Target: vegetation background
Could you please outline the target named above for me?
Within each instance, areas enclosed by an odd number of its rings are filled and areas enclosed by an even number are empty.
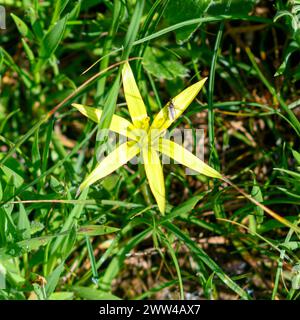
[[[96,133],[99,126],[88,120],[71,107],[72,101],[106,109],[108,118],[115,112],[125,117],[129,117],[120,82],[121,62],[129,58],[137,58],[131,64],[151,116],[181,90],[205,76],[209,77],[208,83],[177,123],[182,128],[205,129],[205,160],[254,198],[290,221],[295,227],[299,224],[300,184],[299,122],[300,88],[300,1],[212,0],[76,0],[39,1],[35,0],[9,0],[0,2],[6,13],[6,28],[0,31],[0,299],[295,299],[299,299],[300,291],[299,236],[294,228],[289,228],[265,214],[260,206],[255,206],[229,185],[201,176],[186,176],[183,166],[164,165],[168,202],[167,215],[161,216],[137,167],[133,165],[126,166],[91,187],[76,198],[78,186],[95,164]]]

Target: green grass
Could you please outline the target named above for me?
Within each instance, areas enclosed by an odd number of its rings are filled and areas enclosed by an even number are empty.
[[[220,299],[299,299],[299,252],[300,156],[299,65],[300,33],[299,1],[266,1],[238,0],[192,1],[144,0],[62,1],[0,1],[6,10],[6,28],[0,32],[0,299],[185,299],[189,298]],[[161,215],[151,194],[142,170],[135,165],[126,166],[76,196],[79,185],[97,163],[96,153],[106,147],[107,137],[101,129],[108,128],[114,112],[129,119],[121,84],[121,66],[128,58],[151,117],[174,96],[188,86],[205,76],[209,77],[207,85],[174,126],[205,129],[205,161],[228,177],[237,187],[199,175],[187,176],[182,166],[172,164],[164,166],[168,206],[166,216]],[[70,106],[74,102],[90,105],[104,110],[99,126],[88,120]],[[289,221],[288,227],[266,213],[264,205]],[[248,200],[246,195],[251,195],[258,205]]]

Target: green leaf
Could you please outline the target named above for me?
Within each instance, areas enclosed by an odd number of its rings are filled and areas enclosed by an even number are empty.
[[[280,246],[288,250],[296,250],[300,248],[300,242],[298,241],[288,241],[290,242],[285,242],[280,244]]]
[[[37,64],[37,68],[40,69],[49,59],[54,53],[62,39],[65,29],[68,18],[68,14],[65,17],[60,20],[50,28],[42,40],[42,41],[39,53],[39,63]]]
[[[300,180],[300,173],[295,172],[290,170],[278,168],[274,168],[274,170],[277,170],[285,173],[298,180]]]
[[[293,149],[292,148],[292,152],[293,156],[299,165],[300,165],[300,153],[297,151]]]
[[[279,67],[276,71],[275,75],[273,76],[278,76],[284,74],[284,73],[286,70],[288,63],[289,60],[293,53],[299,49],[299,45],[294,41],[292,41],[288,46],[284,53],[283,57],[283,61]]]
[[[268,220],[261,225],[258,230],[259,234],[262,234],[268,232],[272,230],[273,231],[280,228],[284,228],[285,227],[281,222],[271,219],[273,220]],[[285,216],[286,219],[292,223],[296,221],[297,221],[297,216]]]
[[[48,300],[73,300],[74,296],[74,293],[72,292],[55,292],[53,293],[49,296]]]
[[[17,246],[21,248],[26,252],[27,252],[38,249],[40,246],[44,246],[55,236],[40,236],[42,237],[38,237],[25,240],[18,242],[17,241]]]
[[[17,16],[15,14],[11,13],[11,17],[12,17],[18,29],[18,30],[23,37],[26,37],[32,40],[33,39],[33,35],[31,31],[28,27],[24,21]]]
[[[168,249],[168,251],[173,261],[176,271],[178,278],[179,287],[180,291],[180,299],[184,300],[184,294],[183,283],[182,279],[180,266],[177,258],[176,255],[175,251],[172,246],[172,243],[169,242],[169,239],[165,238],[167,239],[164,239],[164,242]]]
[[[64,188],[60,181],[56,179],[53,175],[51,175],[50,180],[50,188],[55,192],[59,194],[63,194],[64,190]]]
[[[10,158],[6,163],[6,164],[1,166],[2,171],[4,172],[8,180],[11,179],[12,175],[14,178],[14,183],[16,187],[17,188],[18,188],[23,185],[24,181],[24,173],[20,167],[20,164],[16,161],[18,160]],[[7,195],[6,193],[6,198],[8,198]]]
[[[23,37],[21,40],[24,47],[24,49],[29,61],[30,61],[31,65],[33,63],[35,58],[33,53],[30,47],[27,43]]]
[[[31,151],[32,157],[33,170],[35,177],[38,177],[40,175],[41,159],[39,148],[39,132],[38,129],[35,133]]]
[[[87,2],[86,1],[80,0],[78,0],[76,4],[73,7],[73,8],[69,14],[69,20],[77,20],[78,17],[81,11],[81,7],[83,2]]]
[[[300,288],[300,265],[298,262],[297,264],[293,266],[292,271],[292,288],[295,290],[299,290]]]
[[[160,79],[168,79],[170,80],[178,77],[182,78],[188,76],[188,69],[183,66],[180,61],[173,56],[170,56],[170,52],[164,52],[160,50],[153,48],[148,47],[145,53],[143,63],[144,68],[151,74]]]
[[[187,217],[189,213],[204,196],[204,194],[200,195],[198,195],[191,198],[186,201],[173,209],[170,213],[161,219],[160,223],[164,223],[164,222],[177,217],[178,216],[182,216]]]
[[[63,272],[64,268],[64,262],[61,263],[61,264],[57,266],[51,274],[46,278],[47,282],[45,289],[47,297],[49,297],[54,291],[56,287],[62,272]]]
[[[81,235],[96,236],[107,234],[119,231],[120,229],[118,228],[101,225],[84,225],[86,226],[82,226],[78,229],[77,234]]]
[[[86,287],[77,286],[72,288],[75,293],[80,297],[84,299],[91,300],[121,300],[120,298],[110,293],[95,289],[87,287]]]
[[[51,239],[56,238],[65,238],[65,235],[68,235],[70,239],[65,244],[62,249],[66,249],[66,252],[70,252],[70,249],[74,242],[73,240],[76,238],[75,228],[73,228],[66,232],[51,235],[47,235],[39,237],[28,239],[23,240],[12,244],[10,244],[6,247],[0,248],[0,259],[6,259],[10,257],[16,257],[33,250],[37,250],[40,246],[44,246],[48,244]],[[1,213],[1,207],[0,210]]]
[[[64,243],[70,241],[72,237],[72,233],[71,235],[64,236],[62,237],[58,237],[55,241],[51,246],[50,250],[49,267],[51,266],[51,265],[60,254],[63,249],[64,245]],[[68,216],[60,232],[62,233],[71,230],[72,228],[83,211],[85,204],[75,205],[71,212]],[[88,190],[88,188],[82,192],[78,200],[85,200],[87,196]]]
[[[165,12],[166,19],[170,25],[172,25],[189,20],[201,17],[207,9],[211,1],[209,0],[170,0]],[[199,27],[200,23],[195,26],[187,26],[181,29],[176,32],[176,39],[178,42],[187,41],[191,36],[194,31]]]
[[[290,28],[293,34],[293,38],[297,43],[299,47],[300,43],[300,24],[299,11],[300,5],[295,0],[293,1],[288,1],[287,10],[279,10],[276,14],[273,20],[276,22],[283,17],[288,19],[284,19],[285,24]]]
[[[119,179],[118,175],[114,174],[112,174],[106,177],[102,180],[102,186],[109,192],[113,191],[117,184]]]
[[[254,180],[254,184],[252,188],[251,195],[255,200],[261,203],[263,202],[263,196],[260,188],[256,181],[255,177]],[[256,220],[258,224],[262,224],[264,219],[264,210],[260,207],[259,206],[255,206],[254,208]]]
[[[6,288],[6,269],[2,263],[0,261],[0,289],[5,288]]]
[[[31,235],[32,235],[44,229],[44,224],[38,221],[32,221],[30,225],[30,231]]]
[[[129,252],[142,241],[152,232],[151,228],[148,228],[134,236],[130,238],[130,239],[125,245],[121,247],[117,254],[112,260],[107,267],[103,276],[104,277],[99,280],[100,287],[102,290],[109,291],[111,288],[112,282],[117,276],[121,270],[123,264],[126,257],[126,254]]]
[[[25,239],[29,239],[31,235],[31,228],[30,221],[29,221],[27,213],[23,204],[21,203],[20,202],[20,206],[18,219],[17,226],[19,230],[22,234],[22,238]]]
[[[193,240],[191,240],[187,234],[182,232],[179,228],[172,224],[167,222],[163,225],[177,236],[194,254],[196,254],[199,259],[206,265],[230,288],[235,292],[243,299],[248,300],[249,298],[246,292],[239,286],[227,275],[224,272],[203,250],[203,249],[198,246]]]
[[[34,291],[39,301],[40,300],[45,300],[46,298],[45,292],[43,287],[36,283],[33,283],[33,285]]]
[[[15,182],[16,180],[14,175],[10,175],[9,179],[4,190],[4,196],[3,200],[7,200],[11,198],[13,198],[15,190]],[[14,204],[12,203],[8,203],[3,206],[4,211],[6,211],[7,215],[10,217],[14,207]],[[13,222],[12,223],[13,225]]]
[[[168,4],[165,14],[166,19],[171,26],[183,22],[203,17],[207,15],[212,17],[225,14],[236,15],[247,14],[251,11],[253,7],[257,0],[233,0],[230,2],[227,0],[171,0]],[[186,41],[190,38],[193,33],[201,24],[201,21],[193,26],[186,26],[176,31],[176,40],[180,43]]]
[[[19,67],[17,63],[15,63],[14,58],[2,47],[0,47],[1,54],[3,61],[7,66],[11,67],[14,71],[18,73],[18,74],[22,80],[26,87],[26,88],[30,88],[32,82],[30,77],[27,71]],[[4,158],[6,160],[8,156],[6,154]],[[4,163],[3,159],[1,162]]]
[[[212,16],[224,14],[224,13],[232,15],[238,15],[236,16],[248,14],[253,8],[257,1],[255,0],[231,0],[231,3],[227,0],[212,0],[211,2],[210,0],[210,5],[207,11],[207,14]]]
[[[214,295],[213,295],[215,287],[214,284],[213,279],[214,281],[214,274],[215,276],[214,271],[209,277],[207,280],[204,290],[205,290],[205,295],[211,300],[215,299],[214,298]]]
[[[300,288],[300,273],[298,272],[297,274],[293,275],[292,280],[292,288],[295,290],[299,290]]]
[[[23,276],[22,277],[22,273],[20,270],[19,265],[12,260],[5,260],[7,261],[2,261],[2,263],[6,273],[6,277],[7,281],[8,282],[15,288],[20,287],[18,286],[24,285],[25,280]]]
[[[135,8],[131,18],[130,21],[124,41],[124,49],[122,57],[122,59],[126,59],[129,57],[131,49],[133,45],[133,43],[136,38],[140,24],[145,3],[145,0],[140,0],[136,2]]]
[[[289,196],[300,200],[300,197],[299,192],[296,193],[289,191],[290,189],[288,190],[287,188],[277,187],[277,189],[281,191],[287,195]],[[287,179],[286,181],[288,181]]]
[[[55,6],[54,13],[52,17],[52,23],[55,23],[60,16],[63,11],[67,5],[69,1],[70,0],[56,0],[55,2]]]

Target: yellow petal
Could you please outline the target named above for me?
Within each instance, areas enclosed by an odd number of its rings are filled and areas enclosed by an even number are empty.
[[[194,99],[197,95],[203,86],[207,79],[206,77],[200,81],[190,86],[183,91],[167,103],[160,111],[156,116],[151,126],[151,129],[159,129],[161,132],[167,129],[186,109]],[[172,105],[169,104],[172,102]]]
[[[123,67],[122,71],[122,75],[124,91],[125,97],[131,118],[134,125],[138,128],[142,128],[147,129],[149,122],[149,118],[147,115],[147,111],[139,90],[135,81],[135,79],[130,66],[128,62],[126,62]]]
[[[143,159],[145,170],[149,184],[151,190],[154,196],[159,208],[160,212],[164,215],[165,209],[165,188],[163,172],[162,166],[157,152],[152,148],[144,148],[143,151]]]
[[[136,141],[137,139],[135,135],[134,135],[132,131],[134,131],[134,126],[127,120],[119,116],[115,115],[113,115],[110,127],[109,129],[115,132],[127,137]],[[72,106],[74,107],[84,115],[93,121],[97,123],[99,123],[102,114],[102,110],[92,107],[81,105],[82,104],[73,103]]]
[[[133,141],[129,141],[119,146],[100,162],[92,172],[88,176],[80,186],[80,190],[82,190],[89,186],[98,180],[108,175],[132,159],[132,158],[139,153],[140,149],[137,143]]]
[[[217,171],[205,163],[186,149],[170,140],[166,139],[160,139],[159,147],[159,151],[164,154],[189,168],[207,176],[215,178],[222,178],[222,175]]]

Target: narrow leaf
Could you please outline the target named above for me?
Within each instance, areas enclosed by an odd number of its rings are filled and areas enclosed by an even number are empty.
[[[86,226],[82,226],[78,229],[77,234],[80,235],[96,236],[103,235],[116,232],[120,230],[121,229],[113,227],[102,225],[84,225]]]
[[[39,54],[39,59],[38,68],[39,68],[50,58],[57,48],[63,36],[68,18],[68,14],[66,16],[53,25],[42,40],[41,46]]]
[[[31,31],[28,27],[24,21],[17,16],[15,14],[11,13],[11,17],[12,17],[21,35],[30,39],[33,39],[33,35]]]
[[[47,283],[45,288],[47,297],[49,297],[54,291],[57,285],[62,272],[63,272],[64,268],[64,262],[62,262],[47,278]]]

